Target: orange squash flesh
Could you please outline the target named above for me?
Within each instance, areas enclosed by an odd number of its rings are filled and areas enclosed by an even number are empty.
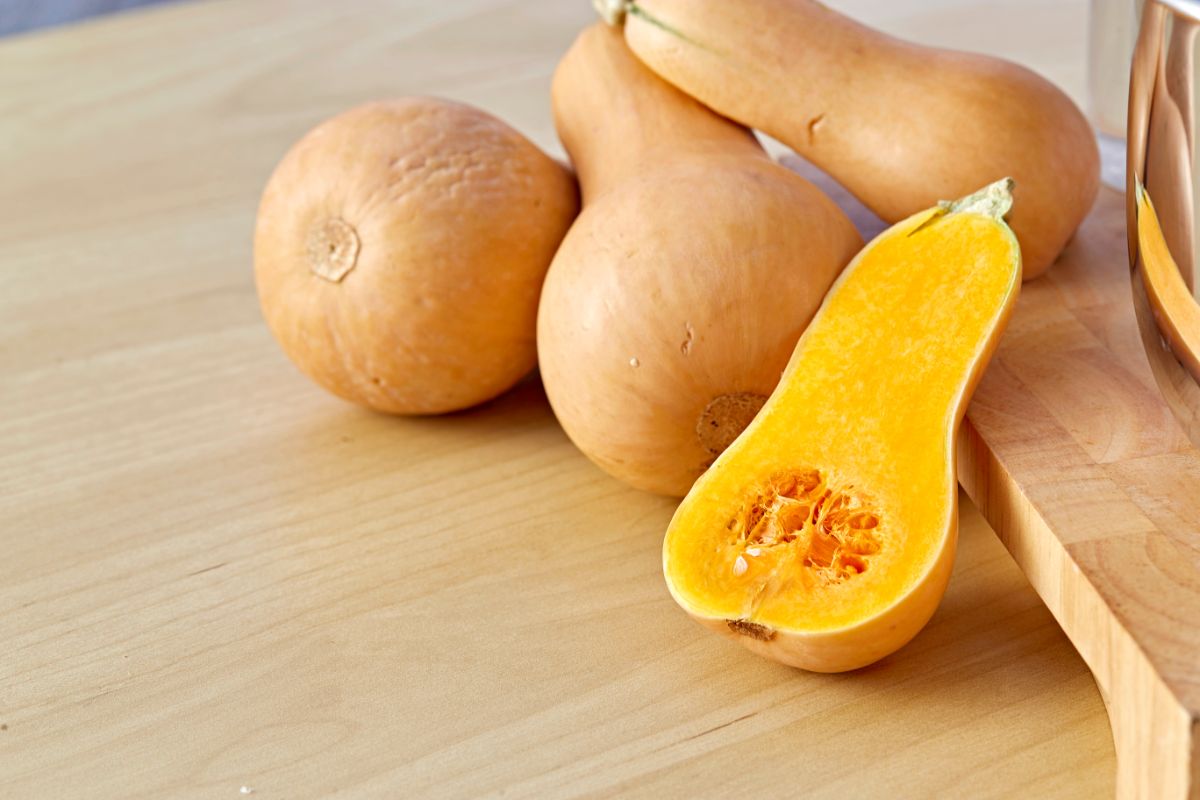
[[[864,666],[897,649],[916,634],[932,614],[945,589],[953,559],[957,529],[954,436],[972,392],[1014,304],[1022,278],[1018,242],[1001,218],[1011,201],[1008,182],[1001,182],[966,200],[918,213],[881,234],[846,268],[798,344],[781,381],[757,417],[694,486],[672,519],[664,544],[664,573],[675,601],[701,622],[735,637],[752,650],[785,663],[817,671],[840,671]]]

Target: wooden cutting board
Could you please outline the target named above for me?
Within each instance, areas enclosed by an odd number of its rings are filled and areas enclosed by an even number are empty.
[[[1009,330],[973,401],[959,441],[960,479],[1093,671],[1108,704],[1118,759],[1118,787],[1121,797],[1200,798],[1200,456],[1158,392],[1139,335],[1132,302],[1124,224],[1124,197],[1106,189],[1073,243],[1048,277],[1025,286]]]
[[[431,420],[393,420],[353,409],[315,390],[286,363],[261,323],[249,275],[249,240],[257,195],[275,159],[313,122],[353,103],[391,94],[440,93],[488,107],[553,149],[545,96],[553,63],[591,13],[586,2],[214,2],[171,6],[0,43],[0,526],[0,797],[221,797],[587,795],[1099,797],[1113,791],[1113,747],[1099,694],[1082,660],[968,501],[952,587],[934,620],[908,648],[869,669],[845,676],[813,676],[761,661],[690,623],[662,587],[658,549],[672,503],[625,489],[592,467],[561,434],[535,381],[474,412]],[[1104,334],[1119,315],[1120,222],[1110,197],[1055,276],[1030,288],[964,435],[964,478],[1130,722],[1115,726],[1122,753],[1162,755],[1163,790],[1179,787],[1181,697],[1195,628],[1185,619],[1164,631],[1155,622],[1187,608],[1185,538],[1197,530],[1191,506],[1163,504],[1156,489],[1197,474],[1141,465],[1191,458],[1137,367],[1137,339]],[[896,32],[973,46],[1020,41],[1014,56],[1052,66],[1078,42],[1029,32],[1082,29],[1083,3],[1055,5],[1036,26],[1001,3],[960,1],[958,14],[902,2],[849,9]],[[1084,400],[1139,411],[1137,426],[1070,424],[1052,345],[1082,340],[1094,384]],[[1157,762],[1123,759],[1120,780],[1132,790]],[[1102,380],[1110,357],[1135,378],[1114,390]],[[1138,711],[1164,742],[1139,750]]]

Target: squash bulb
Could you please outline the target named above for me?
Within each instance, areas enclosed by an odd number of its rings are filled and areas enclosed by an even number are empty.
[[[380,411],[399,414],[435,414],[469,407],[501,394],[535,366],[536,306],[545,272],[578,207],[577,189],[570,172],[505,123],[470,106],[434,98],[406,98],[363,105],[326,121],[308,133],[287,153],[270,178],[259,207],[254,247],[256,285],[265,319],[287,356],[310,378],[337,396]]]
[[[812,184],[771,160],[747,129],[723,119],[653,75],[632,56],[617,32],[598,24],[583,32],[559,65],[552,87],[557,129],[580,178],[584,208],[555,257],[543,288],[538,321],[538,350],[542,378],[556,415],[575,444],[606,471],[637,488],[681,496],[754,416],[776,384],[795,343],[836,275],[862,244],[850,220]]]

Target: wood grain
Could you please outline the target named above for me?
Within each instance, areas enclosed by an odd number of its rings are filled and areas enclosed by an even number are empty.
[[[960,441],[960,478],[1093,671],[1108,704],[1118,758],[1117,795],[1130,798],[1200,798],[1200,458],[1157,390],[1136,327],[1123,234],[1125,209],[1122,195],[1104,189],[1095,209],[1051,274],[1026,286],[1008,332],[971,405]]]
[[[249,246],[255,203],[269,171],[286,146],[317,120],[361,100],[406,93],[444,94],[492,109],[556,153],[546,100],[551,66],[590,14],[587,2],[226,2],[163,7],[0,44],[0,522],[0,797],[237,797],[244,785],[257,797],[674,796],[1098,797],[1113,793],[1113,747],[1100,696],[1083,662],[970,504],[964,503],[960,552],[950,592],[932,623],[910,646],[872,668],[844,676],[809,675],[761,661],[690,623],[665,594],[659,550],[671,503],[625,489],[592,467],[563,437],[535,380],[477,411],[428,421],[391,419],[358,411],[322,394],[287,364],[261,322],[251,284]],[[1048,70],[1081,50],[1084,3],[1055,4],[1042,19],[1076,24],[1080,41],[1052,38],[1009,3],[960,1],[933,13],[914,3],[860,4],[850,10],[895,32],[975,46],[979,34]],[[1171,438],[1138,435],[1102,452],[1138,452],[1142,460],[1177,458]],[[1155,501],[1153,470],[1141,474],[1145,519],[1189,520],[1192,508]],[[1059,423],[1049,414],[1012,426],[1018,439]],[[1069,86],[1083,73],[1052,73]]]

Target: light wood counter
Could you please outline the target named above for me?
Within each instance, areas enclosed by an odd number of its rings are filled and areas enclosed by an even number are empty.
[[[0,42],[0,643],[0,797],[245,797],[266,798],[623,795],[653,797],[1103,797],[1114,789],[1113,746],[1104,707],[1089,671],[977,511],[964,502],[960,554],[949,593],[933,622],[910,646],[875,666],[847,676],[813,676],[762,661],[692,624],[667,596],[660,572],[660,540],[673,504],[623,488],[590,465],[561,434],[536,382],[474,412],[427,421],[382,418],[347,406],[313,387],[288,364],[261,322],[251,281],[250,240],[258,192],[282,151],[315,121],[364,99],[414,93],[450,95],[491,109],[556,153],[546,96],[552,64],[591,15],[587,2],[224,2],[167,6]],[[1077,95],[1083,84],[1084,3],[911,2],[860,2],[835,4],[901,35],[1002,52],[1038,67]]]

